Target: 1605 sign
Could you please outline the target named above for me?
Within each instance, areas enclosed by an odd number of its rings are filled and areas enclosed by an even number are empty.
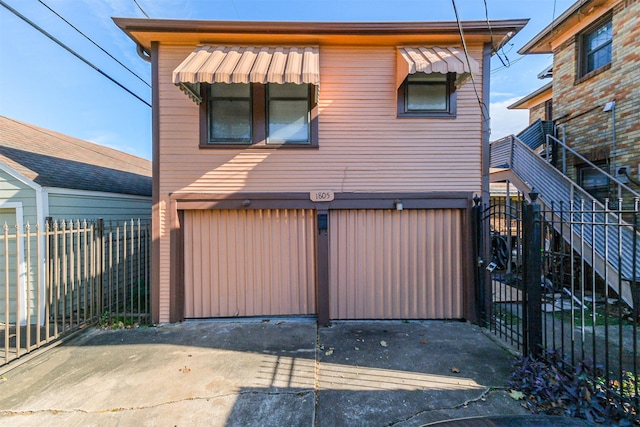
[[[334,200],[334,192],[331,190],[315,190],[310,192],[310,200],[314,202],[329,202]]]

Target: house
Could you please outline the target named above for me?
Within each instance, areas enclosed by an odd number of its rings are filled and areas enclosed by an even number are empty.
[[[151,217],[151,161],[12,119],[0,115],[0,226],[4,227],[0,233],[0,318],[5,320],[5,302],[9,300],[9,323],[16,320],[16,301],[20,301],[20,319],[24,323],[26,316],[34,313],[37,289],[44,295],[45,285],[43,269],[38,270],[38,265],[54,258],[53,254],[45,253],[44,236],[38,246],[35,232],[45,233],[45,221],[94,220],[100,218],[106,221]],[[26,299],[27,289],[30,296]]]
[[[473,195],[488,195],[488,145],[489,63],[491,55],[524,26],[527,20],[389,23],[241,22],[114,18],[115,23],[136,42],[139,52],[145,52],[152,65],[154,178],[152,270],[152,317],[155,322],[179,321],[186,318],[293,315],[318,317],[320,324],[332,319],[474,319],[475,313],[470,217]]]
[[[37,224],[43,227],[46,217],[54,220],[75,219],[130,219],[150,216],[151,203],[151,162],[135,156],[5,117],[0,116],[0,221],[12,225],[29,223],[33,228]]]
[[[638,40],[640,40],[640,2],[633,0],[581,0],[574,4],[528,42],[519,50],[520,54],[553,54],[553,63],[547,75],[552,74],[553,81],[509,107],[529,109],[532,124],[538,119],[554,121],[558,137],[588,161],[572,157],[565,168],[566,174],[585,189],[602,200],[606,197],[618,198],[608,177],[595,169],[601,168],[636,191],[640,190],[640,143],[640,118],[637,113],[640,102],[640,60]]]

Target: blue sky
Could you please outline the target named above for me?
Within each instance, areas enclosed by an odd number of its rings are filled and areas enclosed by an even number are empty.
[[[0,115],[16,119],[147,158],[151,158],[151,109],[57,45],[0,5]],[[274,21],[454,21],[455,17],[451,0],[136,0],[151,18]],[[149,103],[151,99],[150,88],[98,49],[45,7],[43,2],[78,28],[150,84],[150,65],[137,56],[133,42],[115,26],[110,17],[145,17],[133,0],[2,0],[67,45]],[[507,111],[506,106],[548,82],[537,79],[537,74],[552,62],[551,55],[518,55],[517,50],[571,5],[575,0],[486,0],[490,19],[511,19],[530,18],[530,22],[503,50],[511,65],[505,68],[495,56],[492,60],[491,89],[491,114],[492,140],[519,131],[527,125],[527,113],[523,111]],[[461,20],[484,20],[484,0],[455,0]]]

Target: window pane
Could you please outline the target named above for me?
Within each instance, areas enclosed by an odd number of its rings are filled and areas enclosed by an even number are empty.
[[[592,51],[596,49],[600,46],[612,40],[612,22],[610,21],[591,33],[587,35],[587,47],[588,51]]]
[[[285,84],[269,84],[269,96],[272,98],[308,98],[308,84],[299,84],[287,83]]]
[[[285,100],[270,100],[269,105],[268,136],[269,142],[292,142],[305,143],[309,142],[308,100],[295,101]]]
[[[582,48],[583,52],[584,69],[582,71],[583,75],[611,63],[612,45],[612,22],[608,21],[595,30],[584,35]]]
[[[447,111],[447,88],[446,84],[413,84],[409,83],[407,86],[407,111]]]
[[[587,72],[589,72],[599,68],[611,62],[611,44],[602,47],[591,54],[587,58]]]
[[[250,84],[235,84],[217,83],[211,85],[211,97],[221,97],[226,98],[231,97],[250,98]]]
[[[251,142],[251,106],[249,100],[235,100],[213,99],[210,105],[210,128],[209,137],[211,142]]]

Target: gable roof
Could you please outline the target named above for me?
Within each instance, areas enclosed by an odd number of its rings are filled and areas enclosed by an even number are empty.
[[[89,142],[2,116],[0,116],[0,162],[41,186],[145,196],[151,196],[151,162],[145,159]]]

